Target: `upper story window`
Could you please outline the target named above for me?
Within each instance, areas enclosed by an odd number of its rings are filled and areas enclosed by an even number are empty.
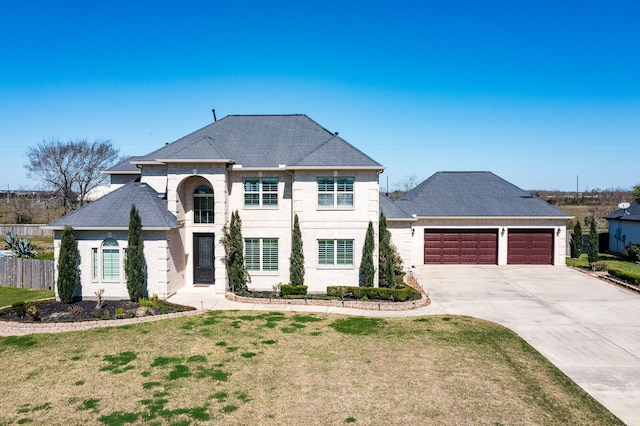
[[[244,180],[244,205],[247,207],[278,207],[278,188],[279,178],[248,178]]]
[[[349,208],[353,207],[354,182],[354,178],[348,177],[343,177],[341,178],[318,178],[318,206],[321,208]]]
[[[214,223],[214,200],[213,191],[211,187],[207,185],[199,185],[194,191],[193,197],[194,205],[193,211],[194,213],[194,223]]]

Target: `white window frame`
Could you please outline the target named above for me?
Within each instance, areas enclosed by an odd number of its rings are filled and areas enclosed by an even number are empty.
[[[354,267],[354,239],[318,239],[317,247],[318,245],[318,267],[327,267],[350,268]]]
[[[355,177],[317,177],[318,209],[354,209]]]
[[[278,208],[279,200],[279,177],[262,177],[260,178],[245,178],[243,182],[244,198],[244,208]],[[257,202],[253,202],[247,203],[248,197],[249,196],[255,197]]]
[[[126,280],[126,273],[124,266],[127,248],[122,246],[115,238],[107,238],[101,242],[99,247],[91,247],[91,281],[95,282],[120,283]],[[117,277],[107,276],[105,268],[105,253],[117,253]]]
[[[245,266],[250,273],[278,273],[279,269],[279,242],[278,238],[244,238],[244,254]],[[275,246],[273,245],[275,241]]]

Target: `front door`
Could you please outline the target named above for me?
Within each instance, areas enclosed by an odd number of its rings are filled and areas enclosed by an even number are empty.
[[[194,234],[193,240],[194,266],[194,284],[214,284],[214,234],[208,233],[206,234]]]

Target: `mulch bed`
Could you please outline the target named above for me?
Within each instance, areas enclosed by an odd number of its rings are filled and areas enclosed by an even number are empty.
[[[196,309],[191,307],[172,304],[163,301],[156,307],[141,307],[139,302],[134,302],[127,300],[106,300],[98,309],[96,301],[79,301],[68,304],[53,300],[44,300],[26,303],[26,307],[31,306],[37,306],[38,319],[34,319],[25,309],[10,307],[0,311],[0,320],[22,322],[45,322],[96,321],[102,320],[121,319],[186,311]]]

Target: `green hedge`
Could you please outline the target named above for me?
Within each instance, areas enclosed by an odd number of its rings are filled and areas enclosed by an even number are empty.
[[[609,275],[635,285],[640,285],[640,279],[637,275],[626,272],[613,268],[609,267],[608,271]]]
[[[352,297],[358,300],[366,299],[369,300],[373,299],[395,301],[402,302],[408,300],[416,300],[422,297],[421,293],[406,285],[401,285],[394,288],[368,287],[342,286],[327,286],[327,296],[340,297]]]
[[[283,297],[289,296],[292,295],[306,295],[307,293],[308,286],[304,285],[299,285],[295,286],[290,284],[282,284],[280,287],[280,291]]]

